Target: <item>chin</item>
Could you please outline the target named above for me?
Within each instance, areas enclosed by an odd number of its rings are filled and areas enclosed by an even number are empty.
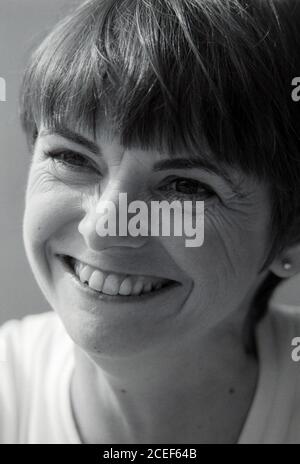
[[[143,326],[138,327],[125,323],[121,320],[108,321],[91,311],[77,307],[64,305],[63,308],[59,307],[55,309],[63,324],[67,333],[74,343],[84,351],[93,356],[108,358],[115,358],[130,357],[137,354],[140,355],[144,352],[150,351],[158,347],[168,340],[170,341],[170,330],[156,330],[155,334],[148,328],[145,320]]]

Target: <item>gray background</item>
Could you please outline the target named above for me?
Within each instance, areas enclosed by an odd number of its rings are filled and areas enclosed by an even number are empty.
[[[1,143],[0,194],[0,243],[1,248],[0,271],[1,286],[0,309],[0,324],[9,319],[31,313],[41,312],[49,309],[34,280],[24,254],[22,238],[22,220],[26,179],[30,158],[18,119],[18,107],[17,102],[20,79],[30,50],[39,43],[46,33],[58,19],[74,5],[80,1],[64,0],[0,0],[0,76],[5,78],[7,86],[7,99],[6,103],[0,102],[0,139]],[[277,295],[280,300],[289,304],[300,305],[299,289],[300,285],[300,278],[296,277],[287,284]]]
[[[24,196],[27,172],[30,160],[30,156],[18,121],[18,95],[21,76],[30,52],[41,40],[57,20],[79,1],[67,0],[0,0],[0,76],[6,80],[6,102],[0,102],[0,145],[1,149],[0,166],[0,239],[1,248],[0,267],[1,290],[0,303],[0,324],[6,320],[15,317],[19,317],[29,313],[40,312],[49,309],[34,280],[27,262],[23,248],[22,235],[22,219],[24,204]]]

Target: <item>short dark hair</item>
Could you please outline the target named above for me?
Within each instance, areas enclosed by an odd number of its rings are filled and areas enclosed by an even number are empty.
[[[204,141],[218,162],[236,167],[265,181],[270,187],[272,194],[272,232],[269,259],[288,242],[297,241],[300,235],[300,143],[300,107],[291,100],[291,81],[300,71],[300,1],[294,0],[88,0],[58,24],[33,55],[25,74],[21,94],[21,120],[30,142],[34,142],[41,121],[52,128],[75,121],[95,134],[99,111],[104,111],[111,123],[112,132],[117,130],[125,147],[137,145],[146,149],[151,147],[172,154],[184,149],[194,156],[203,156]]]

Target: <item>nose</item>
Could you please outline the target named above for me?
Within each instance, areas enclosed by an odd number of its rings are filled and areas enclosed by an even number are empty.
[[[95,251],[99,251],[113,247],[119,247],[140,248],[146,243],[148,235],[142,236],[133,236],[129,233],[128,226],[130,219],[130,215],[127,208],[130,199],[132,200],[133,192],[125,192],[126,187],[119,182],[109,182],[104,191],[100,194],[100,187],[89,199],[86,203],[85,209],[85,213],[78,226],[78,230],[84,239],[87,247]]]

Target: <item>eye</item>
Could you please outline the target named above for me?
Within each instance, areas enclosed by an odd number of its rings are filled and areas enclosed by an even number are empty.
[[[177,177],[172,179],[168,183],[161,187],[161,191],[167,192],[174,196],[182,198],[193,198],[204,199],[215,195],[215,192],[208,186],[194,179],[186,178],[181,178]]]
[[[67,168],[80,171],[97,171],[98,169],[96,165],[87,157],[79,153],[75,152],[71,150],[60,150],[56,151],[48,151],[44,153],[46,157],[51,158],[55,163],[60,164]]]
[[[197,181],[183,178],[181,179],[177,179],[172,182],[171,185],[173,185],[175,190],[181,193],[189,195],[191,194],[194,195],[198,193],[199,193],[199,189],[203,189],[201,185]]]

